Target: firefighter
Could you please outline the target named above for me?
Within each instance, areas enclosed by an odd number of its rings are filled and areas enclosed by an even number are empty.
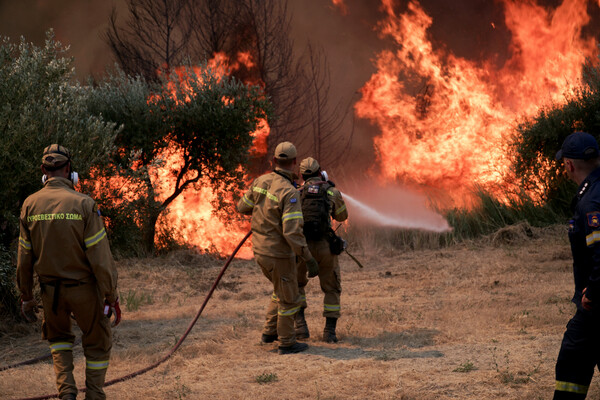
[[[42,158],[43,188],[30,196],[23,203],[20,216],[20,230],[17,266],[17,284],[21,294],[21,312],[28,322],[36,321],[37,305],[33,295],[34,271],[38,276],[43,307],[42,337],[48,340],[55,370],[58,394],[61,399],[76,399],[77,389],[73,374],[73,350],[74,336],[71,329],[71,314],[82,332],[82,344],[86,361],[86,399],[106,399],[103,389],[112,344],[111,339],[110,314],[115,313],[113,327],[120,322],[120,309],[117,294],[117,274],[102,218],[95,202],[88,196],[73,190],[77,180],[77,173],[72,171],[70,151],[63,146],[53,144],[45,148]]]
[[[304,231],[310,251],[319,264],[319,271],[318,275],[321,289],[324,294],[323,309],[323,315],[326,319],[323,335],[323,341],[330,343],[338,342],[336,331],[337,320],[340,316],[341,277],[338,256],[344,248],[335,244],[343,245],[341,239],[337,237],[331,227],[331,218],[340,222],[347,219],[348,215],[345,203],[340,192],[322,171],[318,162],[314,158],[310,157],[303,160],[300,164],[300,172],[304,181],[301,191],[302,206],[305,222]],[[298,277],[299,289],[302,301],[302,307],[296,315],[296,334],[298,338],[308,338],[310,334],[305,318],[305,310],[307,306],[305,288],[308,282],[306,264],[301,262],[298,267]]]
[[[263,273],[273,283],[273,292],[269,305],[261,339],[263,343],[271,343],[279,339],[278,354],[285,354],[302,352],[308,349],[308,344],[296,342],[294,323],[294,316],[300,308],[300,299],[298,290],[296,256],[306,263],[310,276],[316,276],[318,272],[318,264],[309,251],[303,233],[303,219],[298,189],[295,186],[293,169],[296,164],[297,150],[291,142],[282,142],[276,146],[273,160],[274,170],[255,179],[248,190],[236,205],[240,213],[251,215],[252,243],[255,258]]]
[[[576,312],[567,325],[556,364],[556,383],[554,399],[585,399],[596,366],[600,365],[600,302],[600,161],[597,141],[592,135],[582,132],[575,132],[566,138],[556,156],[557,160],[563,160],[567,176],[579,185],[573,204],[574,217],[570,220],[569,235],[573,259],[573,268],[575,287],[574,295],[572,299],[576,306]]]

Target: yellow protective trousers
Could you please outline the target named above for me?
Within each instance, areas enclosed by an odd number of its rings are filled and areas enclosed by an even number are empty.
[[[283,258],[276,258],[255,254],[255,260],[260,267],[263,273],[273,283],[273,290],[267,312],[265,323],[262,334],[271,335],[277,334],[280,346],[285,347],[290,346],[296,343],[294,321],[295,315],[300,308],[300,301],[296,273],[296,264],[295,257]]]
[[[327,318],[339,318],[341,314],[340,296],[342,291],[340,269],[338,261],[338,256],[331,253],[327,240],[323,239],[318,241],[308,241],[308,247],[311,253],[319,265],[319,271],[318,276],[321,289],[324,294],[323,305],[323,316]],[[301,260],[298,265],[298,277],[299,291],[303,308],[307,307],[305,288],[308,282],[306,263]]]
[[[103,301],[95,282],[84,283],[75,281],[63,280],[47,280],[41,279],[40,283],[44,308],[43,337],[49,341],[53,359],[59,398],[69,393],[76,394],[77,390],[73,376],[73,360],[72,349],[75,336],[71,329],[71,313],[82,332],[82,344],[86,361],[86,399],[106,399],[103,389],[112,343],[109,319],[103,313]],[[58,296],[55,295],[58,290]]]

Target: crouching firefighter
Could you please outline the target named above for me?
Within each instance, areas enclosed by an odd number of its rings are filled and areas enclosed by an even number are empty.
[[[318,275],[321,289],[324,294],[323,309],[323,315],[326,319],[323,335],[323,341],[330,343],[337,343],[336,326],[341,310],[340,300],[341,292],[341,278],[338,257],[345,247],[345,242],[335,234],[331,227],[331,218],[341,222],[347,219],[348,215],[345,203],[340,192],[321,169],[318,162],[314,158],[310,157],[303,160],[300,165],[300,172],[304,181],[301,191],[302,211],[304,219],[304,233],[310,251],[320,265]],[[308,282],[306,263],[300,262],[298,266],[298,283],[302,302],[302,306],[295,319],[296,334],[297,338],[308,338],[310,334],[305,318],[305,309],[307,305],[305,288]]]
[[[39,279],[44,316],[42,327],[42,337],[49,341],[54,366],[59,399],[75,399],[78,391],[73,374],[73,350],[74,336],[71,329],[71,314],[82,331],[82,344],[86,362],[86,399],[106,399],[103,389],[112,343],[111,339],[110,314],[115,313],[114,326],[120,322],[120,311],[117,294],[117,275],[102,218],[94,200],[88,196],[73,190],[77,180],[77,173],[72,171],[70,151],[62,146],[53,143],[44,150],[42,160],[43,188],[25,199],[21,209],[17,269],[17,284],[21,294],[21,312],[30,323],[36,320],[37,305],[33,295],[33,280],[35,271]]]

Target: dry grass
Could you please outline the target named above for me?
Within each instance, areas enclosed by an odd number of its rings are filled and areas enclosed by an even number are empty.
[[[570,252],[564,228],[536,229],[517,225],[487,238],[437,250],[400,250],[379,245],[363,246],[354,251],[365,267],[361,270],[345,255],[341,256],[343,288],[342,300],[343,316],[339,321],[338,344],[326,344],[319,340],[324,321],[321,315],[322,297],[316,281],[309,282],[307,319],[311,329],[310,350],[304,354],[281,356],[276,353],[276,345],[261,345],[259,338],[270,286],[252,261],[234,261],[184,346],[168,362],[137,378],[106,388],[109,399],[546,399],[553,396],[554,366],[564,328],[574,309],[570,302],[572,283]],[[124,375],[160,359],[179,338],[198,309],[224,261],[180,251],[166,258],[120,261],[120,291],[149,295],[151,302],[125,314],[122,324],[114,331],[115,341],[108,380]],[[0,372],[0,399],[51,394],[54,390],[52,365],[45,363]],[[18,326],[0,339],[2,366],[39,355],[48,349],[33,326]],[[83,385],[83,356],[79,345],[75,354],[78,384]],[[600,386],[595,378],[588,399],[600,399]]]

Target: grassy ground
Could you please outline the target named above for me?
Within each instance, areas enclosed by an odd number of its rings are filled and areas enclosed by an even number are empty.
[[[320,341],[324,320],[321,315],[322,297],[316,281],[309,282],[307,319],[312,333],[309,351],[295,355],[278,356],[275,344],[260,345],[260,331],[271,288],[253,261],[235,260],[188,339],[174,356],[161,366],[137,378],[105,388],[109,399],[548,399],[553,395],[554,366],[564,328],[575,307],[569,302],[573,287],[570,252],[564,227],[538,229],[515,225],[484,238],[442,249],[400,251],[374,244],[357,248],[355,254],[366,268],[359,269],[347,255],[340,256],[343,287],[342,301],[343,315],[338,324],[339,344],[327,344]],[[107,379],[113,379],[144,367],[161,358],[185,331],[224,262],[184,251],[163,258],[124,260],[119,263],[121,296],[124,300],[124,321],[114,331],[114,347]],[[54,393],[52,364],[43,363],[0,372],[0,398],[5,399]],[[18,325],[6,330],[0,340],[1,366],[37,356],[48,350],[35,326]],[[83,385],[84,359],[79,345],[75,351],[77,383]],[[588,398],[600,399],[600,381],[595,377]]]

